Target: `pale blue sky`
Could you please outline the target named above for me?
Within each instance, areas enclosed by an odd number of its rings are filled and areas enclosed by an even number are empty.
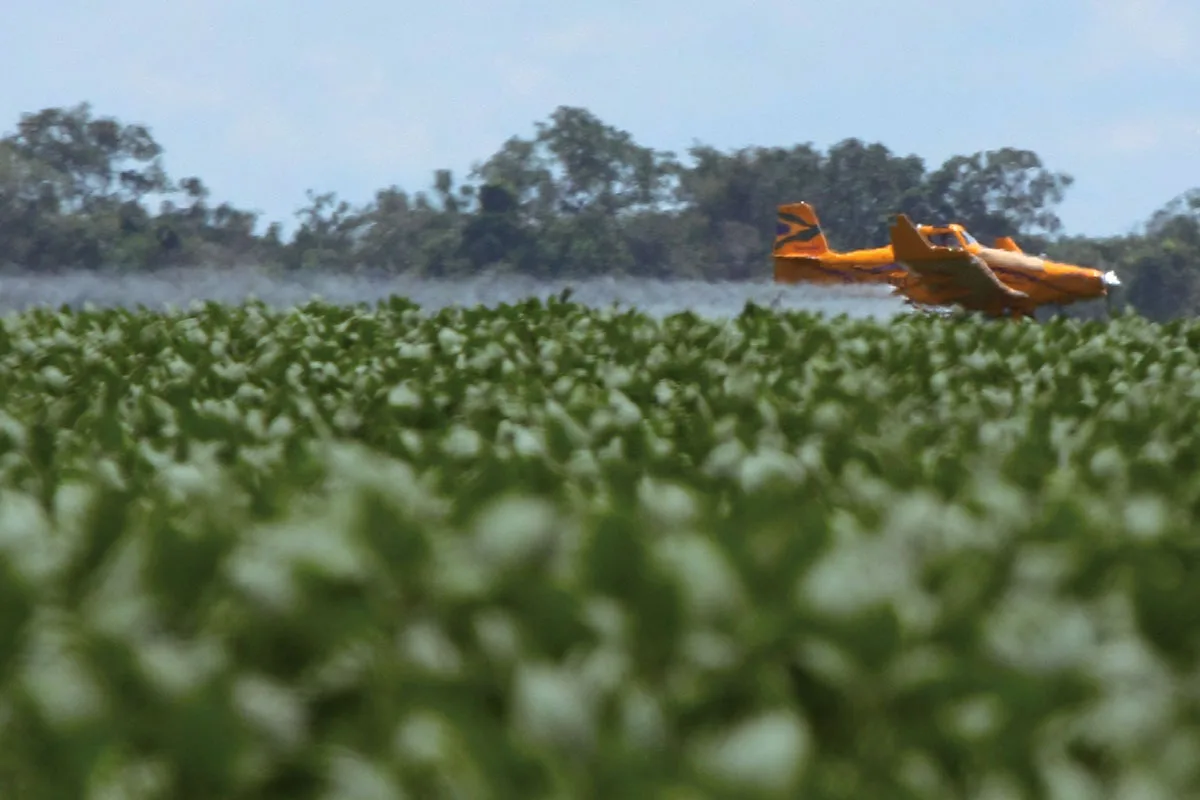
[[[1195,0],[1009,0],[1004,3],[940,0],[607,0],[603,3],[541,0],[441,0],[424,4],[375,0],[168,0],[46,0],[11,5],[0,28],[0,129],[11,130],[22,112],[89,100],[97,112],[148,125],[166,150],[166,167],[175,178],[197,173],[217,197],[290,223],[308,188],[333,191],[358,204],[388,184],[425,189],[437,168],[450,167],[460,175],[515,134],[526,135],[559,104],[582,105],[647,145],[682,152],[694,139],[723,148],[812,142],[823,148],[848,136],[881,142],[901,154],[916,153],[934,165],[950,155],[1009,145],[1032,149],[1077,179],[1060,211],[1070,233],[1123,233],[1179,192],[1200,185],[1200,3]]]

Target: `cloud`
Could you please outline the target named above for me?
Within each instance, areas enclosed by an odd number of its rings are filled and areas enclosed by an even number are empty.
[[[218,111],[227,106],[231,96],[219,80],[204,80],[195,75],[182,75],[177,73],[137,70],[130,70],[125,79],[124,88],[137,97],[139,104],[154,109],[155,114],[186,112],[192,114]]]
[[[530,99],[544,95],[551,86],[557,84],[550,69],[526,59],[519,59],[507,54],[497,55],[492,64],[495,74],[500,80],[505,94],[524,99]]]
[[[259,107],[239,114],[227,125],[225,141],[237,153],[257,159],[276,159],[291,160],[308,150],[312,143],[311,137],[304,135],[304,129],[294,124],[287,114],[277,107]]]
[[[1156,117],[1135,117],[1117,120],[1097,130],[1089,137],[1090,147],[1086,141],[1079,142],[1092,151],[1102,154],[1125,155],[1144,153],[1157,150],[1178,150],[1190,146],[1200,150],[1200,114],[1181,114]]]
[[[1192,0],[1089,0],[1085,4],[1086,11],[1078,16],[1081,22],[1082,34],[1077,40],[1081,57],[1076,63],[1088,76],[1107,75],[1129,68],[1163,67],[1200,72],[1200,4]]]

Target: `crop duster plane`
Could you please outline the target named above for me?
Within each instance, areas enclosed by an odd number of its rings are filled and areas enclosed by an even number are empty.
[[[935,306],[956,306],[990,316],[1030,317],[1042,305],[1062,306],[1079,301],[1108,297],[1109,287],[1121,284],[1115,272],[1056,262],[1025,254],[1010,237],[999,237],[992,248],[982,246],[961,224],[917,225],[900,213],[890,227],[890,244],[882,247],[845,252],[830,251],[814,210],[804,202],[779,206],[774,253],[776,283],[857,284],[868,283],[889,284],[912,305]]]

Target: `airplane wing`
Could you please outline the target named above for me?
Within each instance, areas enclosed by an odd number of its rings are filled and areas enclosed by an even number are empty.
[[[985,304],[997,301],[1026,299],[1027,295],[1004,284],[981,258],[963,250],[929,244],[906,214],[899,214],[890,229],[894,257],[911,272],[931,283],[960,295],[966,294]]]

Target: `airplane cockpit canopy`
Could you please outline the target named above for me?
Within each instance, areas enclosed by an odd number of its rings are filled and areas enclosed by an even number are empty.
[[[953,230],[931,232],[927,237],[932,245],[956,248],[962,248],[964,244],[968,245],[977,244],[977,240],[968,232],[964,230],[959,231]]]
[[[962,244],[955,231],[944,231],[942,232],[931,232],[927,238],[932,245],[937,246],[956,248],[961,248]]]

